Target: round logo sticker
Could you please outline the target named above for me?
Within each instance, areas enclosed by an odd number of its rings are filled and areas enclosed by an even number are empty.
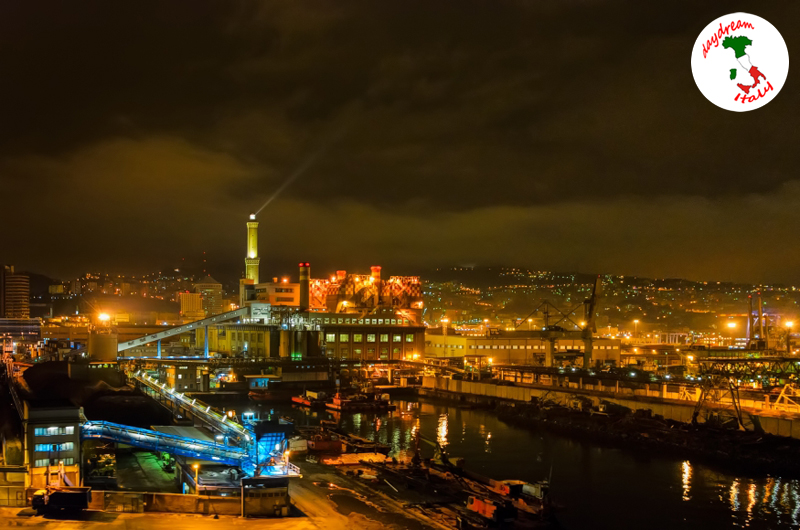
[[[747,13],[733,13],[721,17],[710,23],[699,35],[692,50],[691,63],[693,75],[698,88],[709,101],[726,110],[741,112],[760,108],[776,97],[786,81],[789,67],[788,49],[781,35],[775,27],[763,18]]]

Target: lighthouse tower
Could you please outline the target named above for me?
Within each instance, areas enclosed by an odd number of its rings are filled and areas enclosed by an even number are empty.
[[[260,259],[258,255],[258,224],[255,214],[250,214],[249,221],[247,224],[247,254],[245,259],[246,271],[246,279],[251,280],[253,284],[259,283],[259,269]]]
[[[247,301],[252,299],[255,292],[253,286],[259,282],[259,269],[260,259],[258,255],[258,225],[255,214],[251,213],[247,225],[247,253],[245,259],[245,277],[239,280],[239,306],[244,307]]]

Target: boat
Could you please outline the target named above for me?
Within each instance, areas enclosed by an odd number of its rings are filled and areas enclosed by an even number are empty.
[[[337,411],[353,411],[357,412],[366,411],[374,411],[379,412],[396,410],[396,406],[391,404],[388,400],[388,394],[384,394],[379,398],[375,396],[368,396],[364,394],[356,394],[351,397],[346,397],[342,394],[337,392],[331,401],[326,404],[326,408]]]
[[[258,389],[260,390],[251,390],[248,394],[249,399],[255,401],[272,401],[285,399],[285,393],[281,392],[269,391],[265,389],[264,390]]]
[[[325,402],[326,396],[324,392],[315,392],[307,391],[303,394],[298,396],[293,396],[291,399],[293,403],[312,408],[325,408],[326,404]]]
[[[307,441],[308,450],[314,452],[330,454],[366,453],[387,455],[390,450],[390,446],[339,430],[335,430],[321,426],[315,429],[309,429],[303,428],[300,430],[301,434]]]

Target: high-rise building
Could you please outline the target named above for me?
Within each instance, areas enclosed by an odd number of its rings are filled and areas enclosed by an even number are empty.
[[[205,316],[205,312],[203,306],[203,299],[201,293],[179,292],[179,298],[181,309],[181,318],[183,322],[192,322],[203,319]]]
[[[0,303],[0,309],[4,318],[26,319],[30,318],[30,296],[29,277],[25,274],[15,272],[13,266],[3,266],[0,275]]]
[[[205,312],[205,316],[212,316],[223,312],[222,291],[222,285],[210,276],[209,275],[194,285],[195,292],[202,295],[202,304]]]

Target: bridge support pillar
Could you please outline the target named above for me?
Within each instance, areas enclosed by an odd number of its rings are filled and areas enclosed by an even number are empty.
[[[157,358],[160,359],[161,359],[162,355],[161,344],[161,340],[158,340],[157,343]]]

